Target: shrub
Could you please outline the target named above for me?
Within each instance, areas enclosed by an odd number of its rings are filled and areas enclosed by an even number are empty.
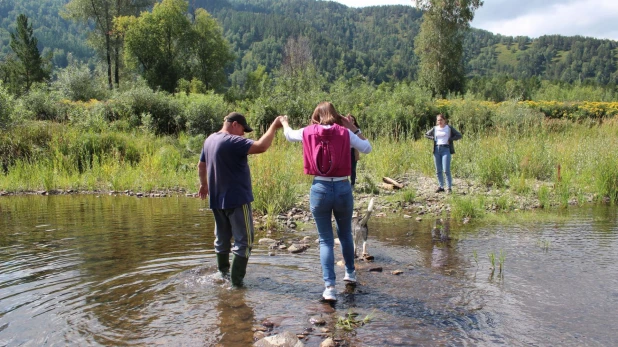
[[[493,126],[498,129],[503,129],[511,133],[521,134],[530,130],[537,131],[542,124],[545,116],[540,112],[530,108],[521,105],[513,101],[501,103],[495,111],[491,119]]]
[[[18,108],[15,112],[24,119],[37,120],[42,120],[63,121],[68,119],[61,106],[61,102],[62,96],[57,92],[48,90],[47,86],[40,84],[34,84],[28,93],[23,96],[19,100]]]
[[[492,124],[492,110],[487,105],[471,100],[462,100],[455,102],[451,102],[447,113],[450,118],[449,122],[461,132],[470,134],[479,133],[490,127]]]
[[[57,73],[57,79],[53,84],[54,88],[61,92],[64,97],[74,101],[86,101],[92,99],[96,99],[100,100],[106,98],[107,91],[104,79],[98,71],[92,72],[86,64],[76,64],[74,63],[61,70]]]
[[[184,130],[185,125],[182,121],[182,103],[165,92],[155,92],[147,87],[141,86],[119,94],[113,108],[117,112],[120,119],[128,119],[132,126],[136,127],[143,125],[156,134],[175,134]]]
[[[15,102],[13,98],[9,93],[7,89],[3,85],[0,80],[0,128],[5,128],[9,126],[11,117],[13,113],[14,109]]]
[[[193,135],[207,135],[219,130],[221,126],[223,119],[230,111],[230,105],[224,99],[222,95],[211,93],[205,94],[191,94],[183,98],[181,97],[185,105],[183,113],[183,119],[185,123],[185,127],[188,134]],[[249,123],[253,126],[255,124]]]

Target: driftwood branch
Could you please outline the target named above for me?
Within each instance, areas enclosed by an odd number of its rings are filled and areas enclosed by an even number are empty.
[[[383,177],[382,180],[386,183],[393,186],[394,188],[401,189],[404,187],[403,184],[402,184],[391,178],[387,177]]]

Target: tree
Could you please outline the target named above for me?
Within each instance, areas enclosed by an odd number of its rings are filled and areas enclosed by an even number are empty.
[[[143,10],[151,6],[156,0],[71,0],[65,7],[64,17],[88,23],[91,19],[95,24],[95,29],[91,34],[89,38],[91,45],[104,55],[107,66],[108,82],[109,89],[113,89],[113,82],[118,86],[119,84],[120,74],[122,39],[113,29],[113,22],[115,17],[124,16],[137,15]],[[112,66],[114,71],[112,80]]]
[[[279,84],[292,95],[296,94],[301,95],[311,90],[319,90],[322,82],[314,63],[310,46],[310,42],[307,37],[301,36],[297,38],[290,37],[287,42],[284,49],[283,61],[281,65],[279,76]]]
[[[443,96],[450,92],[463,92],[464,82],[463,39],[465,32],[469,27],[474,15],[474,11],[483,4],[482,0],[415,0],[417,7],[424,11],[423,20],[419,34],[415,40],[415,52],[420,59],[419,68],[419,83],[429,89],[435,95]]]
[[[46,65],[48,65],[49,59],[42,58],[37,46],[38,40],[33,34],[32,24],[28,22],[28,17],[22,14],[17,17],[17,24],[16,33],[10,33],[10,46],[18,60],[13,60],[10,64],[13,70],[13,77],[18,85],[24,87],[26,91],[30,89],[32,83],[45,81],[49,78],[50,70]]]
[[[191,45],[194,50],[194,56],[192,69],[192,75],[202,81],[208,89],[212,89],[224,84],[227,80],[223,70],[229,63],[235,59],[234,55],[231,53],[229,44],[225,39],[221,28],[213,17],[205,10],[200,8],[195,11],[195,17],[193,25],[193,31],[194,37]]]
[[[131,65],[139,69],[151,88],[155,89],[160,88],[169,92],[174,92],[180,79],[191,80],[195,77],[201,81],[209,88],[216,88],[226,80],[222,69],[235,58],[230,52],[229,45],[223,37],[221,29],[205,10],[196,10],[195,22],[191,23],[187,14],[188,5],[186,0],[164,0],[155,5],[151,13],[144,12],[140,17],[121,17],[116,20],[116,29],[124,35],[125,45],[125,60]]]

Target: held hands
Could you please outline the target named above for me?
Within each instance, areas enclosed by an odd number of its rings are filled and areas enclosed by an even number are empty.
[[[288,116],[286,115],[282,115],[277,118],[279,119],[282,126],[285,127],[289,127],[288,118]]]
[[[282,116],[278,116],[273,122],[271,125],[272,126],[276,129],[278,129],[282,127],[283,126],[281,120]]]

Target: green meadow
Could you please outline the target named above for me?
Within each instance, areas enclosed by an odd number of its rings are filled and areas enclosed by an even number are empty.
[[[432,126],[437,112],[446,114],[453,125],[465,135],[457,144],[452,167],[453,176],[503,193],[500,197],[488,198],[479,193],[450,197],[448,202],[455,217],[479,217],[491,205],[495,211],[509,211],[519,208],[515,202],[519,198],[534,200],[536,207],[562,206],[587,203],[618,203],[618,108],[615,102],[594,103],[554,102],[515,102],[492,103],[469,97],[435,100],[413,85],[399,84],[386,88],[341,83],[332,86],[330,92],[308,92],[304,98],[275,91],[269,96],[261,96],[254,100],[228,102],[221,94],[167,94],[140,88],[128,89],[103,101],[71,102],[44,91],[35,91],[17,100],[0,92],[4,112],[0,144],[0,192],[14,194],[42,191],[68,191],[105,192],[130,190],[136,192],[197,192],[198,182],[196,167],[203,142],[207,135],[219,129],[226,114],[233,110],[242,111],[257,130],[247,135],[256,139],[278,114],[288,114],[294,127],[305,126],[315,105],[322,100],[331,100],[341,113],[354,113],[373,146],[373,152],[363,156],[358,165],[358,192],[380,194],[379,185],[385,176],[397,179],[417,175],[434,178],[431,142],[421,136]],[[254,209],[263,214],[273,215],[299,204],[307,193],[311,179],[302,173],[302,145],[287,142],[280,131],[270,150],[263,154],[250,157],[255,200]],[[410,186],[395,194],[394,199],[410,202],[418,201],[417,187]]]

